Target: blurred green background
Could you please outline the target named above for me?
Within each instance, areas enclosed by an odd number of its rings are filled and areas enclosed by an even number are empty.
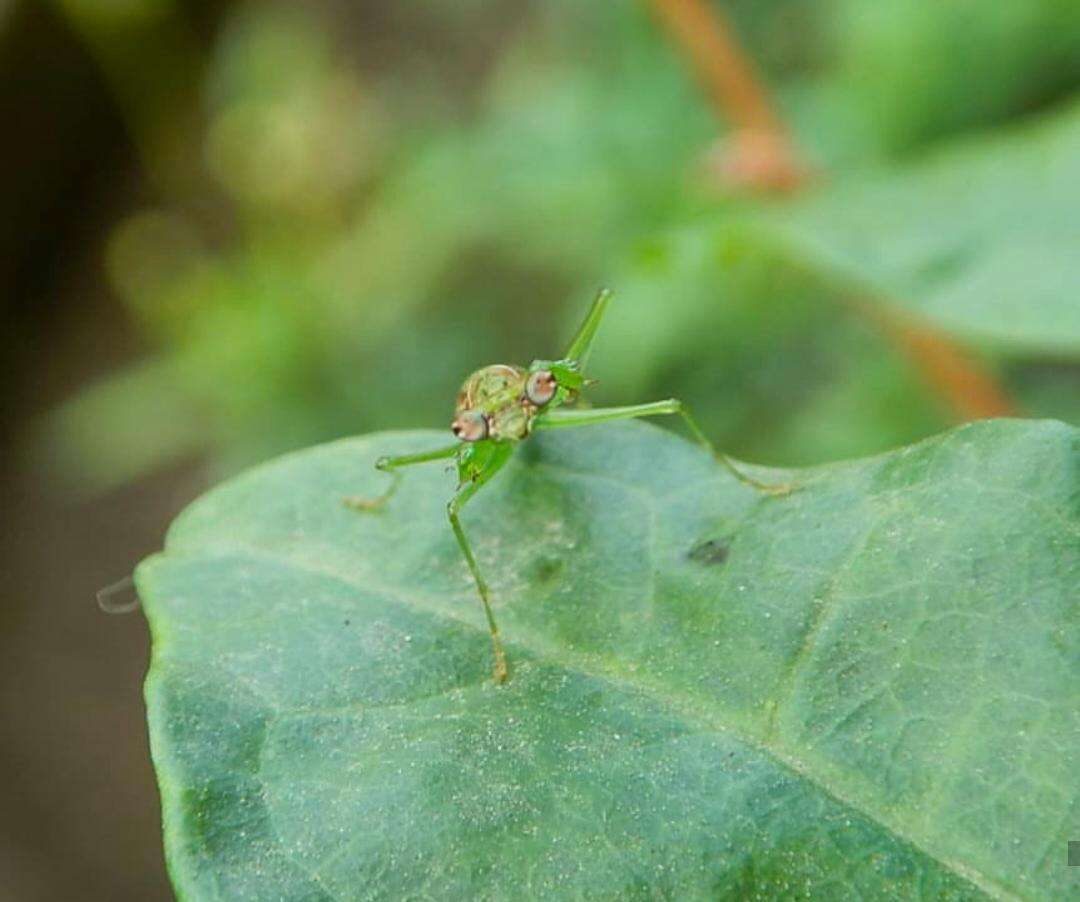
[[[107,619],[92,606],[93,593],[157,547],[170,516],[209,483],[249,463],[314,442],[373,430],[447,424],[461,378],[485,362],[521,362],[559,352],[599,284],[617,292],[591,364],[599,404],[683,397],[721,447],[752,461],[799,466],[881,451],[973,417],[1005,412],[1078,421],[1080,400],[1080,6],[1070,0],[617,0],[599,5],[561,0],[229,2],[225,0],[0,0],[0,88],[7,126],[0,168],[0,282],[5,306],[3,603],[0,608],[0,848],[0,885],[10,899],[168,899],[139,692],[147,645],[140,618]],[[791,191],[769,191],[745,174],[771,165],[671,25],[689,10],[731,30],[771,100],[801,177]],[[715,42],[707,48],[724,72],[738,67]]]

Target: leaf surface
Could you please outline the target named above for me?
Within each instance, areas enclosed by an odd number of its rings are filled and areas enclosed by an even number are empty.
[[[371,469],[377,455],[438,446],[441,432],[390,433],[319,446],[249,471],[196,501],[171,527],[164,552],[140,564],[136,577],[154,637],[147,692],[153,754],[161,785],[168,863],[179,896],[192,899],[545,898],[1062,898],[1080,888],[1064,852],[1077,827],[1080,432],[1057,422],[993,421],[968,426],[883,456],[801,472],[802,489],[784,498],[763,498],[735,482],[696,447],[657,427],[633,422],[536,436],[465,510],[464,520],[492,586],[514,673],[506,687],[494,687],[483,615],[445,519],[453,478],[437,463],[411,469],[387,511],[367,516],[343,508],[341,495],[378,492],[385,477]]]
[[[985,342],[1014,353],[1076,357],[1080,352],[1080,308],[1076,287],[1080,279],[1080,258],[1075,249],[1075,237],[1080,231],[1080,102],[1035,123],[963,142],[907,168],[857,178],[828,189],[784,211],[782,229],[790,237],[795,255],[833,269],[883,300],[904,305],[960,336]]]

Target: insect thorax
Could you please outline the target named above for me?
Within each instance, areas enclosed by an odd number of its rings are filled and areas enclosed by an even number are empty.
[[[491,365],[472,373],[465,381],[457,397],[456,415],[468,410],[483,412],[487,419],[491,438],[497,441],[517,441],[528,436],[536,409],[525,397],[525,386],[529,373],[521,367],[509,365]]]

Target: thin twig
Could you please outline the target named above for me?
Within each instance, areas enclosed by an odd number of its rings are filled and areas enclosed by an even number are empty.
[[[744,53],[732,28],[720,8],[703,0],[650,0],[651,5],[694,69],[719,115],[734,125],[735,133],[732,146],[725,148],[719,167],[728,181],[759,190],[793,191],[806,181],[807,171],[800,161],[789,134],[750,58]]]
[[[786,126],[718,2],[705,0],[648,0],[696,72],[717,113],[734,126],[733,143],[721,149],[719,167],[727,182],[758,190],[796,190],[808,181],[808,169],[802,164]],[[994,377],[970,354],[928,322],[885,303],[848,298],[844,298],[855,311],[878,327],[913,365],[931,387],[962,420],[1014,415],[1018,408]]]
[[[880,328],[890,340],[909,360],[938,396],[946,401],[960,421],[1018,415],[1018,406],[990,372],[986,370],[974,356],[916,315],[879,302],[849,298],[845,299],[854,310]]]

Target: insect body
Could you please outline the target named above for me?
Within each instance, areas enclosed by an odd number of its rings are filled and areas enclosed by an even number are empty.
[[[450,524],[474,579],[490,629],[494,655],[494,679],[500,683],[507,679],[509,670],[490,602],[490,592],[460,521],[460,511],[467,501],[507,463],[516,445],[537,430],[591,425],[614,420],[678,413],[697,441],[720,461],[741,482],[768,494],[784,494],[790,486],[763,484],[739,470],[729,458],[717,452],[680,401],[673,399],[614,408],[564,409],[589,383],[582,371],[611,295],[607,290],[600,291],[562,359],[535,361],[526,368],[501,364],[484,367],[468,376],[458,395],[451,430],[457,440],[450,446],[414,454],[379,458],[375,467],[392,475],[391,484],[383,494],[373,499],[346,498],[347,505],[363,511],[374,511],[386,504],[398,486],[401,467],[455,457],[459,476],[459,489],[447,505]]]

